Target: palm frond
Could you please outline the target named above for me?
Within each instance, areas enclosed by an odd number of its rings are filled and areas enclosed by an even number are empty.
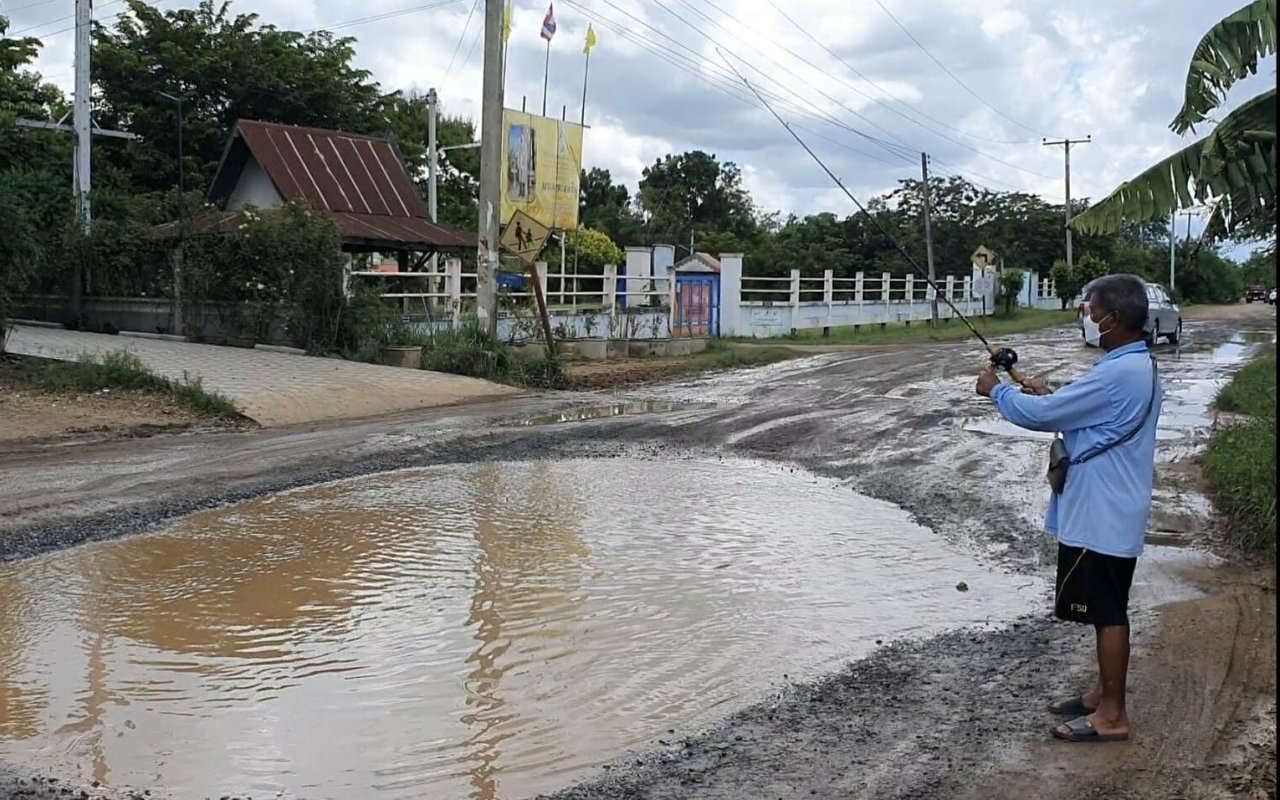
[[[1256,73],[1259,61],[1276,52],[1276,26],[1277,0],[1254,0],[1246,6],[1221,20],[1204,36],[1193,54],[1187,76],[1183,106],[1170,124],[1172,130],[1181,136],[1191,130],[1224,101],[1226,93],[1234,83]]]
[[[1072,220],[1072,226],[1082,233],[1096,235],[1117,232],[1123,225],[1164,217],[1180,209],[1217,202],[1223,219],[1223,229],[1228,232],[1259,213],[1274,213],[1276,188],[1275,153],[1276,110],[1276,91],[1272,89],[1248,101],[1225,117],[1211,134],[1190,144],[1118,187],[1108,196]]]

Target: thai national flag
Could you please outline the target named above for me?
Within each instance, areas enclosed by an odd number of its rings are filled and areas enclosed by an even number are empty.
[[[540,36],[550,43],[556,31],[557,27],[554,15],[553,4],[549,4],[548,11],[543,21]]]

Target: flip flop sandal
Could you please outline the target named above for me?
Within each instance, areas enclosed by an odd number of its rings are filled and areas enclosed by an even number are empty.
[[[1075,717],[1080,716],[1086,716],[1095,712],[1097,709],[1088,707],[1084,702],[1083,695],[1056,701],[1048,706],[1048,711],[1053,714],[1058,715]]]
[[[1063,726],[1057,726],[1051,729],[1051,735],[1056,739],[1073,742],[1110,742],[1127,741],[1129,737],[1128,733],[1103,734],[1098,732],[1086,717],[1081,716],[1064,724],[1069,732],[1065,733],[1058,728]]]

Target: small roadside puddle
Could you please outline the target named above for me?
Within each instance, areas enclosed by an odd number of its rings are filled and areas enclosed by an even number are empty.
[[[593,768],[674,730],[688,731],[761,699],[781,682],[816,677],[893,639],[1008,619],[1040,607],[1043,585],[983,567],[893,506],[814,477],[749,462],[660,462],[614,459],[455,465],[376,475],[294,491],[188,517],[154,534],[107,541],[0,566],[0,761],[11,767],[184,797],[469,798],[523,798],[567,785]]]
[[[511,424],[516,427],[552,425],[624,416],[669,413],[674,411],[698,407],[707,407],[706,403],[698,406],[684,404],[678,405],[669,401],[649,400],[577,407],[554,413],[517,420]]]

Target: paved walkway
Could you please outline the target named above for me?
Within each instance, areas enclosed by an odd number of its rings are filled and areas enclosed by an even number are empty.
[[[365,417],[517,393],[512,387],[461,376],[258,350],[20,326],[12,330],[6,349],[14,354],[74,362],[86,354],[99,355],[124,349],[135,354],[156,374],[177,381],[200,379],[205,389],[227,396],[244,415],[265,426]]]

